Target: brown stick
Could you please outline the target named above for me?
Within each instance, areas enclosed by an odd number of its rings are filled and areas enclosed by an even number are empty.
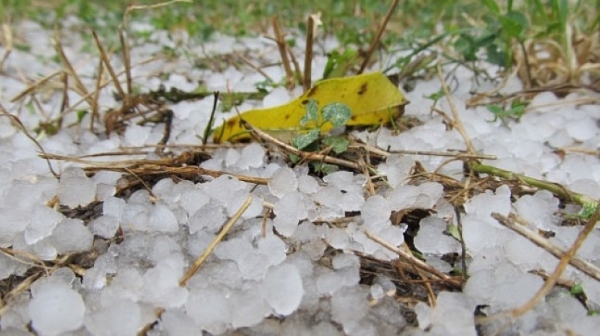
[[[375,50],[381,39],[381,37],[390,19],[396,8],[399,3],[399,0],[394,0],[391,5],[387,12],[381,25],[379,28],[375,37],[371,43],[364,60],[357,74],[363,73],[367,66]]]
[[[286,73],[287,87],[290,90],[294,88],[294,78],[293,74],[287,54],[285,38],[279,23],[277,15],[272,18],[272,23],[275,35],[275,41],[278,47],[282,61],[283,66]]]

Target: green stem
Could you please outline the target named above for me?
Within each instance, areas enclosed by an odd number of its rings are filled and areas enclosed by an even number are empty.
[[[518,180],[530,186],[550,191],[555,195],[561,198],[574,201],[578,204],[583,206],[592,204],[596,208],[599,202],[587,196],[567,189],[560,184],[537,179],[495,167],[475,162],[470,162],[470,168],[477,173],[483,173],[503,178],[509,180]]]

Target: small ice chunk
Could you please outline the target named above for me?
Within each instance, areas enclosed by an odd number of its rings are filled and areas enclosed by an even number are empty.
[[[318,190],[312,197],[315,202],[321,205],[334,209],[340,209],[339,202],[343,195],[340,189],[334,186],[327,186]]]
[[[269,265],[278,265],[286,259],[286,245],[278,236],[274,235],[268,235],[267,237],[258,241],[258,253],[265,255],[269,260]]]
[[[53,336],[58,335],[75,330],[82,326],[84,322],[85,309],[85,305],[81,295],[62,282],[54,281],[49,281],[39,285],[33,292],[33,298],[30,302],[28,308],[33,327],[40,334]]]
[[[68,218],[59,223],[53,232],[51,237],[52,244],[55,248],[58,254],[62,254],[82,252],[90,250],[92,248],[93,240],[93,236],[89,229],[85,226],[81,220],[77,219],[68,219]]]
[[[228,303],[231,293],[227,290],[218,285],[208,287],[195,290],[191,292],[185,307],[187,314],[193,318],[200,328],[216,335],[224,333],[228,325],[231,321],[231,311],[232,309]]]
[[[115,234],[120,224],[118,219],[116,217],[109,215],[104,215],[95,219],[88,225],[90,230],[93,234],[107,239],[112,238]]]
[[[128,146],[137,147],[143,146],[148,138],[151,132],[151,128],[134,124],[130,124],[127,128],[124,135],[124,145]]]
[[[139,305],[126,299],[121,299],[111,303],[111,304],[89,314],[85,319],[85,328],[91,333],[96,336],[124,336],[135,335],[140,327],[142,311]]]
[[[446,222],[442,219],[434,216],[430,216],[420,221],[420,227],[414,242],[416,247],[422,252],[426,254],[441,254],[460,251],[460,243],[452,237],[442,233],[446,230]]]
[[[163,232],[178,232],[178,224],[177,220],[175,216],[168,206],[162,202],[158,202],[152,209],[149,215],[148,229],[152,231]]]
[[[548,191],[543,190],[537,192],[533,195],[524,195],[515,202],[514,205],[520,216],[527,221],[534,224],[539,228],[547,228],[556,221],[556,217],[553,214],[558,211],[559,200]]]
[[[53,209],[42,205],[36,205],[33,210],[31,222],[24,232],[24,238],[26,243],[31,245],[50,235],[59,222],[65,217]]]
[[[73,208],[86,205],[95,200],[96,190],[96,183],[91,179],[87,177],[84,171],[80,168],[67,168],[61,175],[57,194],[61,204]]]
[[[202,336],[202,331],[198,327],[195,322],[191,317],[180,310],[166,310],[161,316],[161,329],[168,335],[179,335],[198,336]]]
[[[237,166],[238,167],[243,170],[247,170],[250,168],[257,168],[261,167],[264,163],[265,159],[265,151],[261,145],[257,143],[252,143],[242,149],[241,153],[241,157],[238,161]]]
[[[365,223],[370,223],[374,224],[383,223],[389,221],[392,211],[391,206],[389,201],[383,197],[379,195],[375,195],[368,198],[362,206],[361,209],[361,217]]]
[[[281,168],[274,172],[274,173],[270,179],[268,185],[271,192],[275,197],[281,198],[297,190],[298,186],[298,181],[293,170],[287,166]]]
[[[406,156],[402,156],[394,154],[389,156],[386,160],[386,162],[379,165],[378,168],[379,173],[386,175],[389,184],[395,187],[408,182],[408,178],[411,170],[415,163],[414,157]]]
[[[121,217],[126,206],[126,202],[123,199],[115,197],[109,197],[104,200],[103,205],[103,214],[106,215],[110,215],[115,217],[116,218],[121,219]]]
[[[355,329],[362,318],[366,316],[369,310],[366,291],[362,288],[357,286],[352,287],[345,287],[335,292],[331,300],[331,312],[333,320],[343,325],[344,331],[349,334]]]
[[[505,184],[496,190],[495,194],[489,191],[489,190],[484,193],[474,196],[464,205],[466,213],[475,215],[481,218],[489,217],[491,213],[496,212],[504,216],[507,216],[511,209],[511,204],[510,197],[511,193],[509,188]]]
[[[415,308],[420,328],[424,330],[428,329],[432,335],[465,336],[476,336],[477,334],[473,317],[473,312],[475,308],[475,304],[471,303],[463,293],[440,292],[437,299],[437,304],[435,308],[428,307],[425,303],[419,302]]]
[[[229,203],[231,195],[235,192],[246,188],[247,184],[241,181],[234,177],[227,175],[223,175],[207,183],[203,183],[200,188],[204,193],[208,195],[213,199],[217,201],[221,204],[225,205]]]
[[[301,193],[295,192],[283,196],[284,197],[273,205],[273,212],[276,216],[274,220],[274,226],[279,233],[287,237],[292,235],[298,225],[299,220],[306,218],[308,215],[303,202]]]
[[[191,216],[197,212],[200,208],[209,203],[211,197],[198,189],[193,189],[187,191],[182,194],[180,200],[181,206],[185,209],[189,216]]]
[[[364,198],[361,194],[354,191],[349,191],[344,193],[343,191],[342,196],[339,200],[339,207],[344,211],[348,212],[359,211],[361,207],[365,202]]]
[[[318,191],[320,187],[319,183],[314,177],[307,175],[303,175],[298,178],[298,185],[299,191],[300,191],[306,194],[313,194]]]
[[[168,259],[163,259],[160,263],[145,273],[143,277],[143,282],[141,299],[145,302],[150,302],[162,307],[180,307],[187,301],[188,295],[188,289],[179,286],[179,279],[183,272],[183,259],[180,257],[173,257]]]
[[[231,312],[231,318],[230,322],[233,328],[237,329],[245,327],[250,327],[259,324],[265,317],[271,313],[271,309],[265,302],[263,299],[263,294],[255,286],[251,286],[243,291],[237,291],[232,295],[230,300]]]
[[[197,232],[201,230],[207,230],[210,232],[214,233],[218,232],[224,223],[226,219],[223,210],[220,206],[210,202],[196,211],[193,216],[189,219],[188,224],[189,230],[192,234]]]
[[[586,141],[596,136],[598,132],[598,128],[595,121],[590,117],[569,122],[565,127],[567,132],[571,137],[577,141],[582,142]]]
[[[289,264],[284,264],[270,268],[263,283],[262,290],[265,299],[277,314],[286,316],[292,314],[298,307],[304,294],[302,281],[299,270],[293,265]]]
[[[345,249],[349,246],[350,242],[349,236],[345,229],[333,227],[328,230],[326,237],[328,245],[336,249]]]
[[[288,91],[285,87],[278,87],[273,89],[270,93],[263,98],[263,107],[266,108],[277,106],[284,104],[290,101],[291,97]]]

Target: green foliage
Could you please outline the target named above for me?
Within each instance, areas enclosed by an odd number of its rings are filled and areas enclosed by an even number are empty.
[[[499,119],[505,127],[509,127],[508,126],[506,119],[509,118],[513,119],[518,120],[522,117],[525,112],[526,103],[522,102],[516,100],[512,102],[510,107],[506,109],[499,105],[495,104],[491,104],[486,106],[489,112],[490,112],[494,115],[494,119],[490,122],[495,122]]]
[[[345,125],[351,119],[351,111],[348,106],[340,103],[332,103],[325,106],[320,110],[317,101],[310,98],[306,106],[306,112],[300,122],[300,127],[306,131],[296,136],[292,139],[292,145],[297,149],[310,151],[319,149],[319,143],[328,147],[336,154],[341,154],[347,150],[349,142],[346,138],[339,136],[332,136],[321,139],[321,128],[325,123],[330,123],[337,127]],[[326,174],[339,170],[337,166],[321,162],[310,162],[312,168],[316,171]],[[300,160],[296,155],[289,158],[294,162]]]
[[[340,103],[332,103],[324,106],[319,112],[318,103],[315,99],[310,99],[306,105],[306,113],[302,118],[300,122],[300,127],[308,131],[298,135],[292,139],[292,145],[297,148],[302,150],[308,147],[320,138],[321,134],[320,130],[323,125],[329,122],[336,126],[343,126],[351,119],[351,112],[348,106]],[[343,142],[339,140],[328,140],[328,146],[332,146],[337,154],[345,151]],[[347,143],[345,147],[347,148]]]
[[[589,220],[594,213],[595,213],[597,205],[596,203],[586,203],[579,212],[578,211],[577,217],[584,220]]]

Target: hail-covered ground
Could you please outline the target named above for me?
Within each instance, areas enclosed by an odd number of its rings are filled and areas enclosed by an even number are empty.
[[[490,316],[526,303],[543,284],[542,276],[529,272],[536,269],[552,273],[558,259],[501,225],[490,214],[519,214],[533,231],[554,232],[549,241],[568,249],[582,227],[560,225],[559,199],[545,190],[514,198],[508,185],[485,191],[467,200],[461,220],[469,276],[461,291],[440,291],[433,307],[395,289],[402,277],[375,273],[370,283],[361,283],[359,254],[383,261],[396,259],[398,255],[367,237],[366,230],[397,247],[403,245],[405,225],[391,222],[391,212],[414,208],[435,210],[422,219],[414,243],[428,264],[446,274],[456,267],[440,257],[461,252],[461,243],[446,232],[458,220],[440,182],[409,184],[411,170],[418,160],[428,172],[436,170],[448,157],[392,154],[374,168],[388,183],[372,196],[366,191],[366,176],[344,170],[319,178],[310,174],[307,165],[290,167],[284,157],[258,143],[217,149],[200,166],[206,169],[269,179],[267,186],[246,182],[227,174],[217,177],[203,176],[201,182],[164,178],[125,197],[116,197],[122,173],[102,170],[88,177],[82,168],[90,166],[72,161],[51,161],[60,178],[53,177],[37,146],[5,115],[0,120],[0,278],[9,288],[2,288],[5,300],[0,308],[0,335],[135,335],[143,329],[149,335],[474,335],[494,329],[504,335],[594,335],[600,327],[600,316],[592,315],[568,289],[557,287],[529,313],[506,324],[475,328],[475,314]],[[507,128],[483,106],[467,108],[465,102],[477,92],[492,90],[499,82],[485,82],[464,66],[446,70],[457,112],[477,153],[497,156],[483,163],[552,182],[595,199],[600,199],[600,159],[583,151],[555,151],[570,146],[597,152],[600,141],[600,106],[586,103],[575,92],[559,99],[551,92],[539,92],[520,121],[509,120]],[[55,119],[62,106],[64,81],[58,76],[36,88],[36,93],[14,102],[10,100],[40,78],[62,69],[52,45],[53,32],[28,21],[14,26],[14,38],[31,46],[27,49],[14,49],[5,61],[0,76],[0,103],[9,113],[18,117],[47,153],[73,157],[139,148],[148,154],[90,157],[85,160],[112,161],[159,159],[151,147],[162,139],[165,123],[130,123],[124,132],[106,135],[101,122],[90,132],[90,114],[65,113],[60,131],[53,136],[32,132],[42,122]],[[261,70],[277,82],[285,77],[276,45],[270,39],[217,36],[200,44],[182,34],[169,34],[135,22],[131,29],[150,31],[143,41],[131,41],[130,57],[134,87],[142,93],[169,87],[191,92],[203,83],[209,91],[253,92],[265,76],[244,63],[225,61],[237,53],[256,65],[273,64]],[[425,98],[441,90],[439,78],[417,80],[407,95],[406,115],[419,119],[420,125],[398,134],[384,127],[374,131],[353,131],[356,138],[384,150],[464,151],[465,141],[440,113],[432,112],[433,99]],[[174,114],[168,150],[178,153],[178,146],[199,145],[212,108],[213,96],[169,105]],[[59,36],[66,55],[89,93],[96,87],[98,59],[91,37],[65,29]],[[229,233],[185,286],[178,285],[182,276],[249,196],[253,201]],[[600,283],[570,266],[561,278],[583,286],[590,310],[600,303]],[[273,88],[263,100],[245,100],[237,110],[284,104],[302,92]],[[325,54],[339,46],[333,38],[321,38],[316,45],[312,77],[319,79],[327,60]],[[594,263],[599,256],[600,234],[594,230],[577,255]],[[122,104],[113,97],[114,86],[108,85],[97,100],[101,113]],[[463,164],[459,160],[442,166],[439,172],[461,180]],[[93,255],[88,262],[63,263],[80,267],[54,267],[64,255]],[[369,70],[378,71],[392,64],[401,54],[389,53]],[[521,91],[521,83],[513,76],[502,89],[504,93]],[[91,215],[71,218],[69,210],[94,205]],[[443,97],[435,106],[451,117],[449,102]],[[123,69],[121,56],[113,54],[111,61],[117,72]],[[71,106],[83,97],[73,89],[67,93]],[[198,67],[199,59],[214,60],[216,66]],[[302,48],[294,48],[300,64],[304,64]],[[480,65],[495,76],[497,67]],[[235,114],[235,108],[217,119]],[[83,103],[75,112],[90,108]],[[172,57],[158,57],[167,50]],[[296,45],[305,44],[298,35]],[[72,75],[68,85],[76,87]]]

